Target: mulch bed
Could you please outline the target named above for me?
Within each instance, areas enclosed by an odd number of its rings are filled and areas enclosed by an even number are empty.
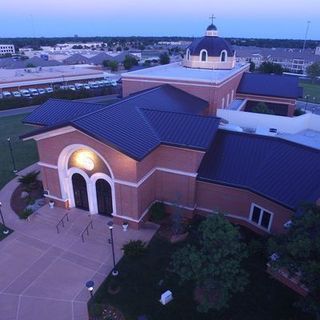
[[[36,188],[29,190],[28,189],[29,196],[25,198],[21,198],[21,192],[26,191],[24,186],[20,185],[15,189],[11,197],[10,203],[11,207],[16,214],[20,217],[23,210],[27,207],[30,202],[30,199],[35,199],[33,200],[39,199],[43,197],[43,187],[41,182],[39,180],[39,182]]]

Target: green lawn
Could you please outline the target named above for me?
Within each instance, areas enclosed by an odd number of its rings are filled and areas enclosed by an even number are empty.
[[[300,86],[303,87],[303,96],[302,100],[306,100],[305,98],[308,94],[309,98],[309,102],[311,102],[320,103],[320,86],[319,84],[315,84],[307,83],[300,82]],[[313,101],[313,97],[315,97],[315,101]]]
[[[17,170],[20,170],[33,163],[38,161],[38,156],[35,143],[34,141],[28,141],[24,142],[19,139],[19,135],[26,133],[34,129],[33,127],[21,124],[21,120],[27,115],[25,114],[23,115],[19,115],[1,118],[0,119],[0,189],[9,181],[15,176],[13,170],[9,149],[7,138],[10,137],[12,142],[13,152],[16,163]]]
[[[171,253],[179,247],[179,245],[173,245],[156,235],[149,245],[146,255],[136,260],[124,256],[118,265],[119,274],[116,278],[109,276],[96,293],[93,300],[89,304],[89,309],[99,311],[104,303],[109,303],[123,312],[126,320],[137,320],[138,315],[146,315],[149,320],[173,320],[177,319],[190,320],[267,320],[275,319],[280,320],[298,320],[311,319],[310,316],[302,315],[299,310],[293,307],[293,303],[298,299],[297,295],[277,281],[270,279],[265,270],[265,260],[258,254],[252,255],[246,262],[246,268],[250,275],[250,284],[246,287],[245,291],[234,296],[228,309],[222,312],[211,312],[204,314],[197,312],[195,303],[193,299],[193,284],[179,286],[177,279],[168,269]],[[160,294],[169,289],[173,292],[174,300],[164,307],[159,302]],[[120,284],[121,289],[119,293],[113,295],[108,292],[111,283],[116,283]]]

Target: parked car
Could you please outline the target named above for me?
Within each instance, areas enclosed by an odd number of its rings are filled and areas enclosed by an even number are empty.
[[[111,81],[111,85],[115,87],[116,86],[118,85],[117,82],[118,81],[112,80]]]
[[[29,88],[29,93],[30,91],[31,96],[39,96],[39,91],[38,93],[37,89],[33,88]]]
[[[45,94],[46,94],[46,93],[45,89],[41,88],[40,89],[39,87],[38,92],[40,95]]]
[[[95,82],[89,82],[89,85],[91,89],[94,89],[99,88],[99,85]]]
[[[77,90],[81,90],[83,88],[83,84],[81,83],[75,83],[75,87]]]
[[[45,91],[48,93],[53,93],[53,89],[50,87],[46,88],[45,87]]]
[[[21,97],[22,96],[20,92],[19,91],[16,91],[12,92],[12,95],[17,98]]]
[[[76,89],[74,85],[68,85],[67,89],[74,91],[76,91]]]
[[[90,90],[90,86],[88,84],[84,84],[83,88],[87,90]]]
[[[12,97],[11,92],[7,91],[3,91],[2,94],[3,98],[8,98]]]
[[[30,92],[28,92],[30,91],[26,89],[22,89],[21,91],[20,89],[20,92],[22,96],[22,97],[26,97],[30,98],[31,96]]]

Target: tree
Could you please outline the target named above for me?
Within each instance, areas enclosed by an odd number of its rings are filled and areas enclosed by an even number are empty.
[[[276,253],[278,258],[270,262],[273,269],[287,269],[290,275],[300,275],[300,282],[308,288],[309,292],[306,298],[302,299],[299,304],[304,309],[316,315],[317,319],[320,319],[320,207],[313,204],[303,205],[298,211],[300,213],[292,216],[292,223],[287,233],[272,237],[268,243],[268,250],[270,254]]]
[[[118,62],[110,60],[104,60],[102,63],[104,67],[109,68],[110,68],[111,71],[117,71],[118,69]]]
[[[160,57],[160,64],[162,65],[169,64],[170,62],[170,58],[168,54],[169,53],[164,52],[166,53],[161,54]]]
[[[126,55],[123,63],[125,69],[128,70],[132,68],[134,66],[138,65],[138,60],[134,57],[131,55]]]
[[[258,71],[262,73],[266,73],[270,74],[272,73],[281,75],[282,74],[284,70],[280,64],[269,62],[264,62],[259,66]]]
[[[320,61],[318,61],[308,66],[306,70],[308,76],[311,78],[313,84],[317,77],[320,77]]]
[[[172,264],[173,270],[179,277],[182,282],[189,281],[193,281],[196,287],[198,293],[199,311],[207,312],[211,308],[218,310],[228,306],[228,303],[233,293],[242,291],[247,283],[247,274],[242,268],[241,264],[243,260],[247,255],[247,251],[245,245],[239,241],[240,235],[238,231],[231,223],[227,221],[222,214],[211,216],[202,222],[198,228],[199,238],[198,242],[194,244],[189,244],[175,252],[172,258]]]
[[[250,61],[250,66],[249,70],[250,72],[254,72],[256,68],[256,66],[254,62],[252,61]]]
[[[252,112],[256,113],[267,114],[274,114],[273,110],[269,109],[267,105],[263,102],[260,102],[258,103],[253,107]]]

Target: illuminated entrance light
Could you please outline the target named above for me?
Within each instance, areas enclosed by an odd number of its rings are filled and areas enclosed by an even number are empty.
[[[82,152],[77,155],[77,162],[79,166],[89,171],[93,170],[94,168],[94,162],[90,156],[91,155],[87,152]]]

